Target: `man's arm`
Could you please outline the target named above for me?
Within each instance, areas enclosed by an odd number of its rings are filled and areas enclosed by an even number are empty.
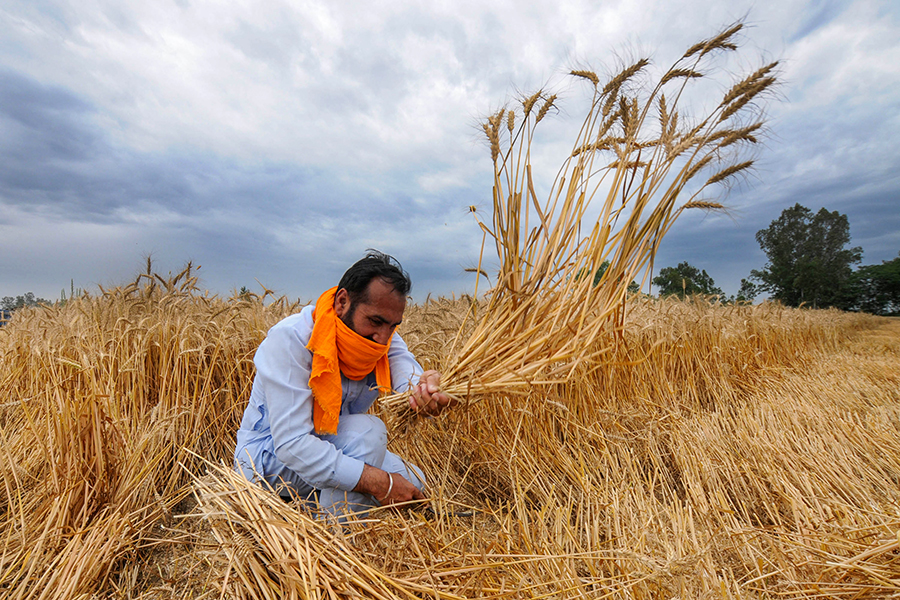
[[[390,362],[393,388],[399,392],[410,392],[409,402],[411,409],[433,415],[439,414],[443,409],[452,404],[450,397],[440,392],[440,373],[435,370],[424,371],[398,333],[394,333],[388,354]]]
[[[329,442],[314,435],[312,394],[308,383],[312,357],[299,333],[303,328],[294,323],[275,325],[256,353],[257,379],[264,392],[275,453],[278,459],[312,486],[319,489],[332,488],[350,491],[357,485],[363,470],[363,462],[346,455]]]
[[[426,497],[411,483],[398,473],[390,473],[367,464],[363,468],[359,482],[353,491],[364,493],[374,497],[382,506],[414,500],[422,500]]]

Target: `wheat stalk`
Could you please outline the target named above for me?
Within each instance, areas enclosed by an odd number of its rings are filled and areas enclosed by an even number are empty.
[[[717,209],[722,204],[698,199],[705,189],[751,167],[752,161],[722,163],[722,148],[755,142],[761,121],[735,128],[727,125],[745,112],[750,103],[773,84],[775,63],[759,69],[731,88],[713,111],[690,128],[678,121],[678,103],[685,86],[703,76],[703,66],[716,52],[737,50],[733,40],[742,27],[740,23],[691,48],[645,94],[631,94],[625,88],[651,64],[643,58],[619,72],[602,86],[594,71],[574,70],[570,75],[591,83],[592,100],[569,156],[565,159],[546,199],[540,200],[535,193],[531,155],[535,129],[558,98],[539,92],[522,99],[522,118],[504,146],[498,131],[507,109],[488,117],[483,125],[494,165],[492,223],[478,222],[487,237],[493,241],[500,267],[486,305],[466,340],[454,348],[443,362],[443,392],[459,399],[474,400],[494,392],[521,393],[566,381],[582,368],[589,368],[611,353],[623,321],[627,285],[649,268],[662,239],[683,211],[694,208]],[[703,183],[694,183],[697,175],[714,164],[719,169]],[[396,409],[407,405],[401,394],[382,400]],[[593,274],[607,260],[610,264],[597,286]],[[600,215],[594,223],[584,223],[590,207]],[[667,98],[662,91],[677,83],[678,87]],[[545,98],[535,117],[532,109],[540,98]],[[604,155],[615,159],[604,164]]]

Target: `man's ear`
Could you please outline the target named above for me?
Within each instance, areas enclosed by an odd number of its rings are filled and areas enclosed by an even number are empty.
[[[343,318],[349,309],[350,305],[350,300],[348,291],[344,288],[340,288],[335,294],[334,303],[334,307],[335,313],[338,318]]]

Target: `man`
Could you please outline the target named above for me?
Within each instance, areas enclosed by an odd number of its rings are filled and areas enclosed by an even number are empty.
[[[434,415],[450,404],[450,398],[440,392],[440,373],[423,370],[395,330],[400,325],[412,282],[394,258],[376,251],[371,251],[346,271],[337,287],[325,292],[316,303],[272,326],[254,357],[257,373],[237,437],[234,467],[252,481],[263,481],[285,497],[311,498],[317,490],[319,507],[334,514],[344,509],[359,513],[375,506],[423,499],[424,476],[416,466],[408,466],[396,455],[388,451],[385,425],[377,417],[365,414],[381,390],[410,392],[410,408]]]

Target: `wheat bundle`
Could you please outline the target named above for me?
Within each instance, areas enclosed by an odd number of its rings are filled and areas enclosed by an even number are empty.
[[[564,382],[582,367],[594,365],[610,351],[621,328],[627,287],[651,263],[664,235],[683,212],[694,208],[715,209],[723,205],[704,199],[704,191],[748,169],[753,161],[741,160],[740,148],[755,142],[763,124],[755,104],[775,82],[776,63],[767,64],[734,84],[707,116],[691,124],[679,112],[679,101],[691,83],[704,75],[710,61],[721,53],[738,49],[734,41],[743,26],[739,23],[691,48],[648,90],[633,83],[650,65],[647,59],[638,60],[603,84],[593,71],[572,71],[571,75],[587,82],[593,96],[570,155],[565,159],[545,201],[536,195],[531,150],[536,128],[557,103],[557,95],[540,91],[522,99],[520,108],[501,109],[482,125],[489,141],[493,163],[493,222],[479,222],[485,237],[493,242],[500,263],[496,283],[470,334],[451,346],[443,365],[443,391],[453,396],[470,398],[496,391],[513,393]],[[600,214],[592,226],[584,222],[591,206]],[[386,397],[387,406],[403,406],[401,396]],[[609,265],[596,285],[594,276],[604,263]],[[484,242],[478,272],[484,260]]]

